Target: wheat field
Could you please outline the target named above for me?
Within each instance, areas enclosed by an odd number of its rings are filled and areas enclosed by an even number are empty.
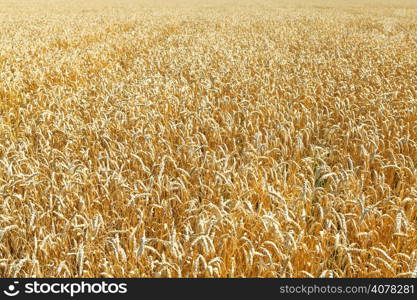
[[[0,0],[0,276],[5,277],[417,277],[417,2],[412,0],[333,0],[235,0],[157,0],[70,0]]]

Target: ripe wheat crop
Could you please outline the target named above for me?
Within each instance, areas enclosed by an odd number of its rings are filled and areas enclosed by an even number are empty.
[[[0,0],[0,276],[5,277],[417,277],[417,5],[415,1],[238,0],[132,1]]]

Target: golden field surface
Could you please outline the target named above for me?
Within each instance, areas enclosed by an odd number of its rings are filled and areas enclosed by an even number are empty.
[[[60,0],[0,0],[0,276],[10,277],[417,277],[417,2],[386,0],[363,1],[197,0],[121,0],[68,1]]]

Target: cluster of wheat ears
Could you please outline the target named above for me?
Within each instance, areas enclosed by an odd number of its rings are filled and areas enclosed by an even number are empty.
[[[413,1],[240,0],[187,1],[113,0],[75,1],[53,0],[0,1],[0,276],[5,277],[390,277],[417,277],[417,3]]]

